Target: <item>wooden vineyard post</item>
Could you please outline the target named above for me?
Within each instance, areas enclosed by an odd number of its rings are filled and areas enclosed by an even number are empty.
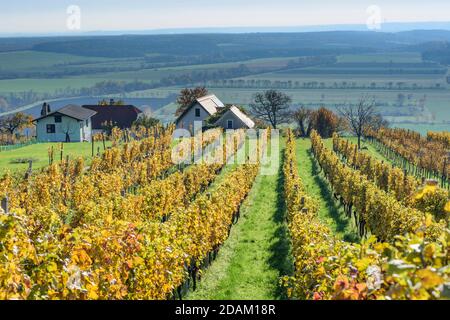
[[[1,201],[1,207],[4,212],[5,213],[9,213],[9,199],[7,195],[6,197],[4,197]]]
[[[49,165],[52,165],[53,161],[53,155],[54,149],[53,151],[53,146],[52,146],[48,148],[48,159]]]
[[[102,138],[103,146],[104,150],[106,150],[105,137],[103,131],[102,134]]]
[[[447,169],[448,163],[450,160],[450,150],[447,154],[446,158],[444,160],[443,170],[441,179],[442,187],[443,188],[444,188],[447,182]]]
[[[92,157],[94,157],[94,142],[95,138],[94,140],[94,136],[95,135],[91,134],[91,145]]]
[[[66,164],[65,162],[66,168],[65,175],[66,177],[69,176],[70,167],[69,160],[69,155],[66,155]]]
[[[28,168],[25,174],[25,178],[26,180],[30,178],[32,174],[32,160],[29,160],[28,163]]]
[[[60,161],[62,162],[63,159],[64,145],[65,144],[61,143],[60,150]]]
[[[404,186],[406,186],[408,176],[408,172],[407,169],[404,169]]]

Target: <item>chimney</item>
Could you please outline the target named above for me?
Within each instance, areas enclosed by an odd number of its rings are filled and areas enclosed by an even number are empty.
[[[47,116],[49,112],[49,106],[45,101],[44,103],[41,110],[41,116]]]

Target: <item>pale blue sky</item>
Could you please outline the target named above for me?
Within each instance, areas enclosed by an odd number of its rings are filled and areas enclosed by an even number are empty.
[[[371,4],[380,6],[383,22],[450,21],[450,0],[444,0],[289,0],[165,0],[161,1],[153,0],[38,0],[18,0],[12,1],[0,0],[0,33],[53,32],[67,32],[66,22],[68,16],[66,12],[68,5],[78,5],[81,10],[81,31],[139,30],[170,28],[225,27],[329,25],[327,24],[365,24],[369,16],[366,10]]]

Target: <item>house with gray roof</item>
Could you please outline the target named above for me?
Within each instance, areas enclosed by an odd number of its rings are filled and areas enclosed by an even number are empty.
[[[221,127],[225,129],[253,129],[255,126],[255,122],[237,107],[233,105],[233,106],[229,107],[223,114],[215,123],[216,126]]]
[[[205,123],[206,119],[215,114],[226,106],[214,95],[209,95],[197,99],[187,108],[184,111],[176,120],[176,125],[178,129],[183,128],[191,131],[194,130],[194,121],[202,122],[202,128]]]
[[[54,112],[49,112],[49,109],[45,103],[41,112],[41,117],[34,120],[36,127],[36,137],[39,142],[77,142],[90,141],[92,134],[92,117],[97,114],[95,111],[76,105],[68,105]]]

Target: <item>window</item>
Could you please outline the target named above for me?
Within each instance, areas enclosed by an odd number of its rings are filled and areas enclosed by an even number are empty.
[[[227,120],[227,129],[233,129],[234,125],[233,127],[233,120]]]
[[[196,108],[195,111],[195,117],[198,117],[196,118],[200,117],[200,108]]]
[[[46,128],[47,133],[55,133],[56,129],[55,131],[55,125],[53,124],[48,124],[47,123]]]
[[[55,123],[61,123],[62,121],[62,116],[56,116],[54,117]]]

